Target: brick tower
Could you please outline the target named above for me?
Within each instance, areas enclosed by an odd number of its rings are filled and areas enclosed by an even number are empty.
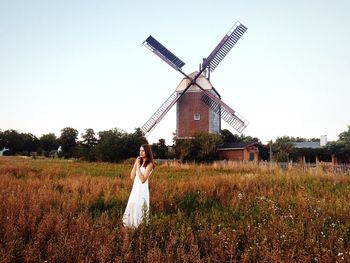
[[[196,132],[202,132],[219,133],[220,131],[221,122],[220,113],[214,111],[204,103],[202,99],[205,95],[203,91],[195,85],[191,85],[186,92],[177,102],[176,121],[176,137],[179,139],[191,138]],[[200,75],[197,79],[197,83],[204,89],[210,92],[219,99],[221,97],[213,87],[209,81],[204,75]],[[176,92],[182,93],[190,83],[189,78],[184,78],[180,83],[176,89]],[[194,72],[188,76],[192,78],[199,73],[198,72]]]

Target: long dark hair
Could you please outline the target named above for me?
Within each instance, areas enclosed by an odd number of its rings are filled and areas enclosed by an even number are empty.
[[[144,166],[147,167],[148,164],[151,163],[152,163],[154,169],[155,167],[153,153],[150,145],[148,144],[144,144],[140,146],[143,147],[144,151],[145,151],[146,159]]]

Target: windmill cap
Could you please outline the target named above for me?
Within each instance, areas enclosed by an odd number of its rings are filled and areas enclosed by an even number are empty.
[[[198,83],[202,88],[206,90],[210,90],[214,88],[213,87],[209,80],[202,74],[196,79],[196,83]],[[191,80],[185,77],[182,80],[179,84],[176,89],[176,92],[181,92],[185,90],[187,86],[191,83]],[[200,88],[198,86],[194,85],[193,85],[186,91],[189,92],[195,92],[200,91]],[[198,73],[198,71],[196,71],[188,75],[193,80]]]

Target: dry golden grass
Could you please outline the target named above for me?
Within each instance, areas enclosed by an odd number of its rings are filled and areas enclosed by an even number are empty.
[[[123,228],[121,220],[132,184],[129,178],[130,164],[91,163],[44,159],[40,160],[4,157],[0,161],[0,262],[233,262],[349,262],[350,238],[350,175],[332,174],[319,169],[301,170],[296,169],[284,170],[277,167],[259,166],[252,164],[207,165],[173,164],[158,165],[150,180],[151,202],[151,216],[149,225],[141,225],[136,232]]]

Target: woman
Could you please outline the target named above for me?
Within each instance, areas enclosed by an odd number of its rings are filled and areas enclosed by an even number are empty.
[[[140,148],[140,156],[136,158],[133,168],[130,174],[130,177],[133,181],[133,185],[126,208],[123,217],[123,226],[128,227],[137,228],[143,220],[148,220],[149,208],[149,190],[148,179],[152,172],[155,166],[152,151],[150,145],[144,143]]]

